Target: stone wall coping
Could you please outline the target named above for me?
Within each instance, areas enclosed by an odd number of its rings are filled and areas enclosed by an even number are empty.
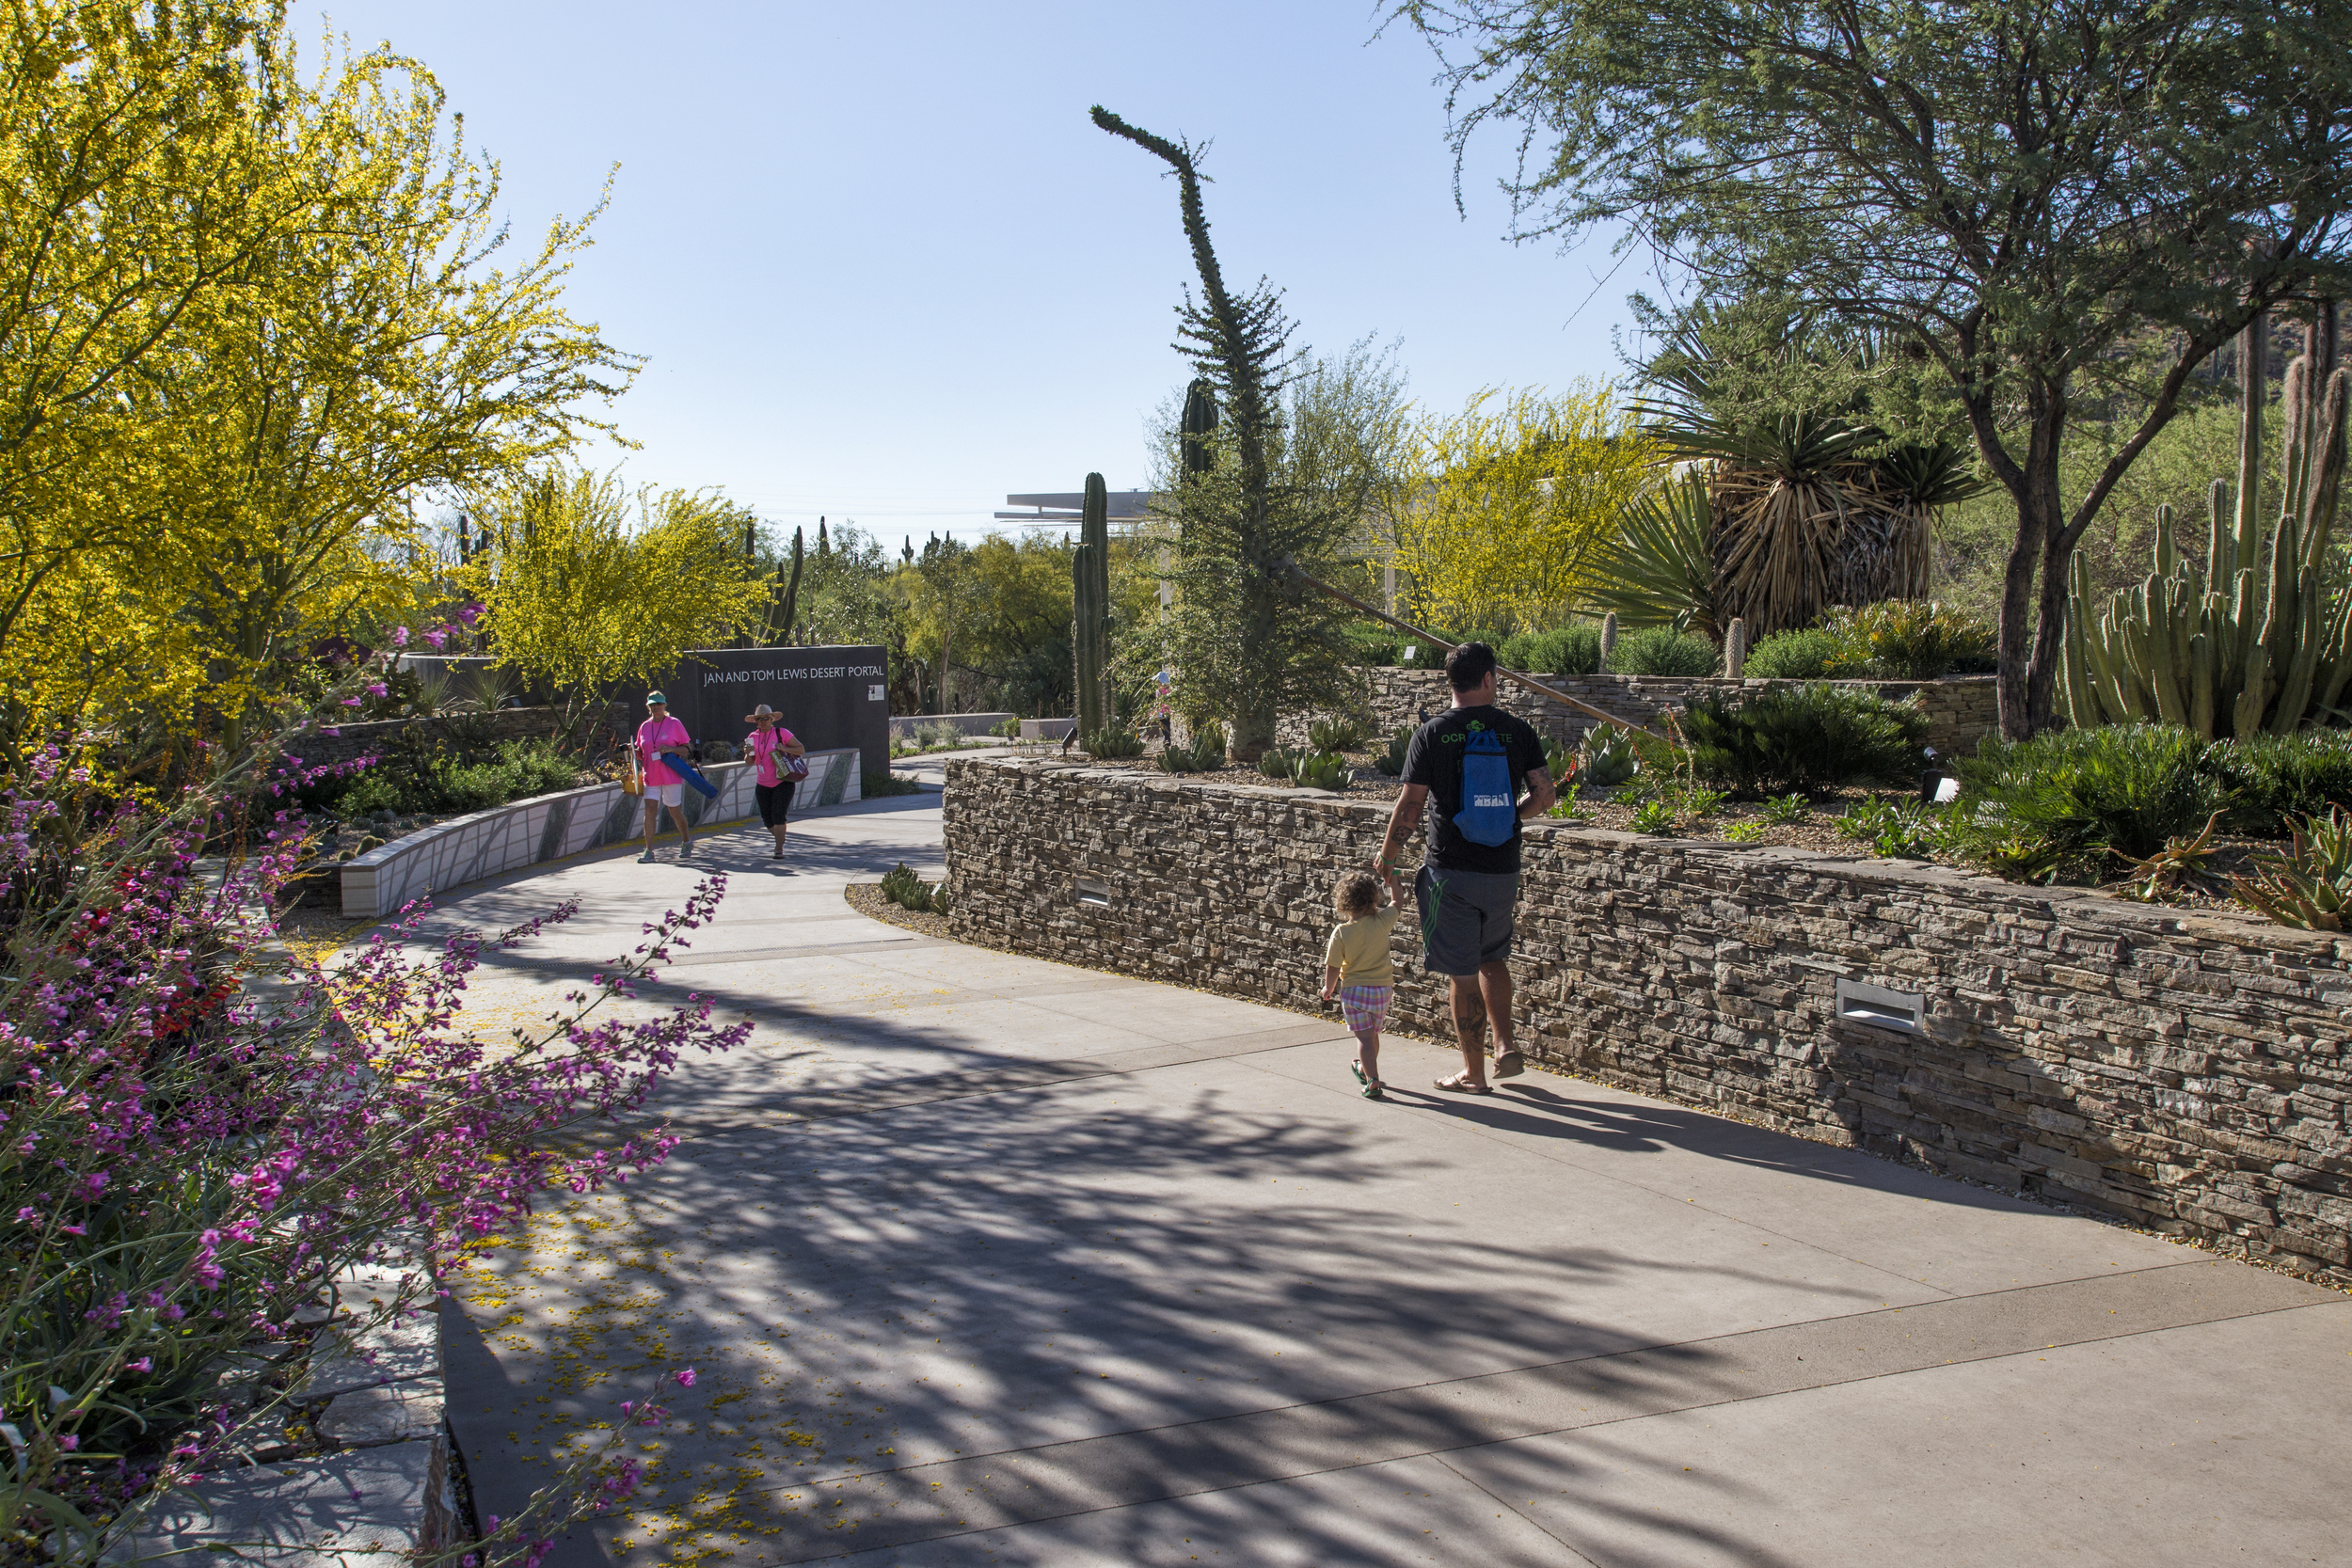
[[[2091,888],[2030,886],[1940,863],[1840,854],[1785,846],[1743,846],[1640,834],[1544,819],[1523,825],[1523,833],[1540,842],[1554,839],[1604,847],[1622,846],[1733,863],[1768,864],[1880,884],[1932,887],[2022,909],[2038,909],[2161,935],[2201,937],[2233,945],[2265,948],[2352,961],[2352,937],[2280,926],[2249,912],[2179,909],[2144,904]],[[1357,800],[1313,789],[1236,784],[1047,760],[1005,758],[951,758],[946,772],[950,791],[960,768],[985,768],[1033,775],[1051,774],[1144,792],[1220,795],[1242,800],[1282,801],[1384,824],[1393,808],[1389,802]]]
[[[633,838],[638,834],[638,798],[626,795],[618,782],[609,781],[520,800],[421,828],[344,863],[341,874],[342,911],[347,917],[388,915],[421,895]],[[741,820],[755,811],[754,763],[709,764],[698,769],[720,792],[710,799],[686,790],[683,807],[691,828]],[[797,811],[856,800],[862,797],[860,752],[854,747],[808,752],[809,777],[796,795]]]

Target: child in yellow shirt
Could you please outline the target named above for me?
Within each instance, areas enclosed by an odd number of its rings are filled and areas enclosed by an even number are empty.
[[[1392,992],[1393,977],[1390,956],[1391,934],[1401,909],[1378,879],[1361,871],[1343,878],[1333,890],[1333,906],[1343,921],[1332,932],[1327,948],[1324,1001],[1339,998],[1345,1022],[1360,1043],[1358,1057],[1349,1064],[1364,1099],[1384,1101],[1386,1089],[1377,1073],[1379,1037]]]

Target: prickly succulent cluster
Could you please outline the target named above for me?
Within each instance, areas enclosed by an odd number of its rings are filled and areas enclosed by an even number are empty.
[[[2192,562],[2176,547],[2171,508],[2158,508],[2153,571],[2140,585],[2098,603],[2091,594],[2085,556],[2074,556],[2063,668],[2064,692],[2074,725],[2155,721],[2181,723],[2206,738],[2291,731],[2327,719],[2342,701],[2352,675],[2352,592],[2330,550],[2346,449],[2346,408],[2352,394],[2352,370],[2338,368],[2332,307],[2322,309],[2307,331],[2305,352],[2289,367],[2283,389],[2282,511],[2265,539],[2258,515],[2266,325],[2259,319],[2242,339],[2241,465],[2234,507],[2227,481],[2213,482],[2206,559]]]
[[[2294,831],[2290,848],[2283,854],[2256,856],[2254,876],[2236,879],[2232,893],[2241,902],[2283,925],[2303,929],[2343,931],[2352,915],[2352,819],[2340,808],[2333,808],[2326,817],[2309,816]]]

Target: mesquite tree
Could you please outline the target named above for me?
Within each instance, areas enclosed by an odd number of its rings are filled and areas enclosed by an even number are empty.
[[[2352,195],[2352,57],[2331,0],[1406,0],[1395,11],[1427,35],[1444,58],[1456,152],[1488,120],[1517,121],[1523,160],[1509,190],[1527,236],[1623,223],[1708,296],[1785,292],[1821,310],[1886,333],[1933,365],[1961,405],[1984,468],[2014,499],[2018,521],[2005,578],[1999,647],[2002,733],[2017,738],[2053,721],[2072,552],[2117,482],[2178,409],[2192,372],[2258,315],[2283,299],[2352,292],[2345,223]],[[2135,409],[2109,462],[2080,496],[2060,495],[2060,454],[2078,404],[2105,396]],[[2108,386],[2118,371],[2153,361],[2146,379]]]

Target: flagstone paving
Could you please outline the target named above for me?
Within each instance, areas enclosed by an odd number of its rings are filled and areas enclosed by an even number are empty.
[[[746,1048],[685,1065],[660,1107],[687,1140],[664,1167],[623,1188],[560,1203],[462,1285],[446,1316],[452,1416],[483,1513],[511,1513],[569,1445],[651,1393],[675,1412],[636,1507],[566,1536],[554,1568],[671,1562],[1792,1565],[2342,1561],[2341,1500],[2352,1468],[2352,1298],[2280,1275],[1881,1162],[1548,1073],[1477,1101],[1405,1089],[1385,1105],[1358,1098],[1338,1022],[929,939],[850,913],[840,889],[899,862],[939,875],[938,797],[887,799],[798,823],[783,873],[755,827],[706,839],[693,866],[591,858],[453,895],[427,927],[503,926],[576,895],[580,918],[489,963],[470,995],[485,1021],[535,1012],[713,868],[731,878],[723,915],[648,998],[701,992],[756,1026]],[[1426,1085],[1446,1064],[1436,1047],[1393,1041],[1384,1060],[1392,1084]]]

